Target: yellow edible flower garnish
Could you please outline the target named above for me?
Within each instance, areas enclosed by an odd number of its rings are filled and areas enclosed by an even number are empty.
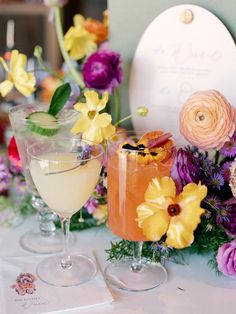
[[[11,57],[9,67],[8,65],[2,57],[0,57],[0,61],[8,75],[6,80],[0,83],[0,94],[4,97],[12,90],[14,86],[20,93],[27,97],[31,95],[35,90],[35,86],[36,80],[33,74],[31,73],[26,73],[25,68],[27,63],[27,59],[26,55],[22,54],[17,50],[13,50],[11,54]]]
[[[145,194],[145,202],[141,204],[137,207],[138,224],[143,230],[144,235],[151,241],[159,241],[166,233],[166,244],[174,248],[181,249],[190,246],[194,239],[193,233],[200,221],[200,217],[204,210],[201,206],[201,201],[207,196],[207,187],[204,185],[192,183],[187,184],[179,195],[176,195],[176,189],[175,184],[172,178],[167,176],[163,177],[155,178],[150,182]]]
[[[81,113],[80,117],[72,129],[71,132],[75,134],[82,133],[82,139],[92,141],[100,144],[104,139],[110,138],[115,132],[115,127],[111,124],[112,118],[108,113],[98,113],[104,109],[107,103],[108,99],[108,94],[106,91],[103,95],[101,100],[96,92],[92,90],[89,90],[84,93],[86,99],[86,103],[79,103],[75,104],[74,108]]]
[[[77,14],[74,18],[74,26],[70,27],[70,28],[67,32],[64,37],[64,44],[65,50],[69,52],[70,57],[75,60],[78,60],[95,51],[97,47],[96,40],[96,36],[93,34],[87,31],[84,26],[84,22],[85,20],[83,16]]]

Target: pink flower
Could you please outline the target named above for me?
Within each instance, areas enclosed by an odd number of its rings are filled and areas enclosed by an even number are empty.
[[[235,238],[232,242],[226,243],[221,246],[218,250],[218,253],[216,258],[217,260],[218,265],[218,269],[225,275],[227,276],[231,276],[236,278],[236,240]]]
[[[229,141],[234,132],[236,127],[235,123],[236,117],[235,110],[221,93],[215,90],[209,90],[205,91],[200,91],[196,92],[186,101],[181,110],[180,115],[180,131],[187,141],[193,145],[201,149],[206,150],[213,148],[220,149],[226,141]]]

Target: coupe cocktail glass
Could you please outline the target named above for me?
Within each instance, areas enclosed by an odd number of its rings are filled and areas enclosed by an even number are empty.
[[[28,146],[45,138],[56,138],[61,135],[69,135],[72,127],[78,117],[78,113],[73,110],[62,110],[57,119],[57,132],[49,137],[44,136],[34,132],[29,127],[27,117],[32,113],[41,111],[46,112],[48,109],[48,105],[36,103],[34,104],[26,104],[18,105],[10,109],[9,116],[11,124],[16,141],[22,164],[28,190],[32,195],[32,205],[37,211],[40,223],[38,228],[29,231],[22,235],[20,239],[20,243],[23,248],[31,252],[43,254],[58,252],[62,250],[61,232],[56,229],[54,222],[57,216],[45,203],[40,197],[31,177],[27,154],[27,150]],[[48,125],[42,125],[42,127],[48,128]]]
[[[33,180],[38,191],[45,203],[57,213],[60,218],[64,237],[64,250],[63,254],[56,256],[51,256],[42,261],[37,268],[37,273],[40,279],[47,283],[57,286],[72,286],[81,284],[91,279],[96,274],[96,266],[92,259],[84,255],[79,254],[75,255],[70,253],[68,249],[69,229],[71,216],[79,210],[86,202],[91,195],[99,178],[102,165],[103,153],[103,147],[98,144],[86,142],[77,138],[67,138],[59,137],[55,140],[46,139],[33,145],[28,148],[29,166]]]
[[[165,281],[167,277],[166,271],[162,265],[145,260],[141,257],[143,241],[147,241],[142,231],[138,226],[136,209],[144,200],[144,195],[150,181],[155,177],[166,176],[170,175],[170,170],[172,163],[172,148],[163,148],[162,151],[168,157],[161,161],[156,160],[150,161],[144,151],[129,149],[129,144],[136,145],[145,132],[136,132],[132,131],[125,134],[116,134],[108,143],[107,151],[108,159],[108,226],[115,235],[123,239],[134,242],[134,255],[127,259],[113,263],[108,264],[105,270],[105,276],[110,283],[122,289],[133,291],[143,291],[151,289],[159,285]],[[122,148],[124,143],[127,143],[126,148]]]

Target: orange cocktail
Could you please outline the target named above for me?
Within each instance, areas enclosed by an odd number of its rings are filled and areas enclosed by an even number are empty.
[[[154,148],[149,150],[145,148],[147,141],[140,140],[141,134],[132,139],[128,138],[120,139],[114,141],[108,145],[108,225],[112,232],[121,238],[132,241],[143,241],[147,240],[143,234],[142,229],[138,228],[136,209],[138,205],[144,201],[144,194],[152,178],[159,176],[169,176],[172,163],[172,154],[173,142],[167,138],[162,147]],[[159,136],[164,133],[160,131],[156,131]]]

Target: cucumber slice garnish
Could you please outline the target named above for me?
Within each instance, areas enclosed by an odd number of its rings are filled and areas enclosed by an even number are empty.
[[[59,127],[57,118],[50,114],[46,112],[40,111],[36,111],[38,112],[31,113],[27,118],[27,124],[30,130],[35,133],[45,136],[51,136],[55,135],[58,131]]]

